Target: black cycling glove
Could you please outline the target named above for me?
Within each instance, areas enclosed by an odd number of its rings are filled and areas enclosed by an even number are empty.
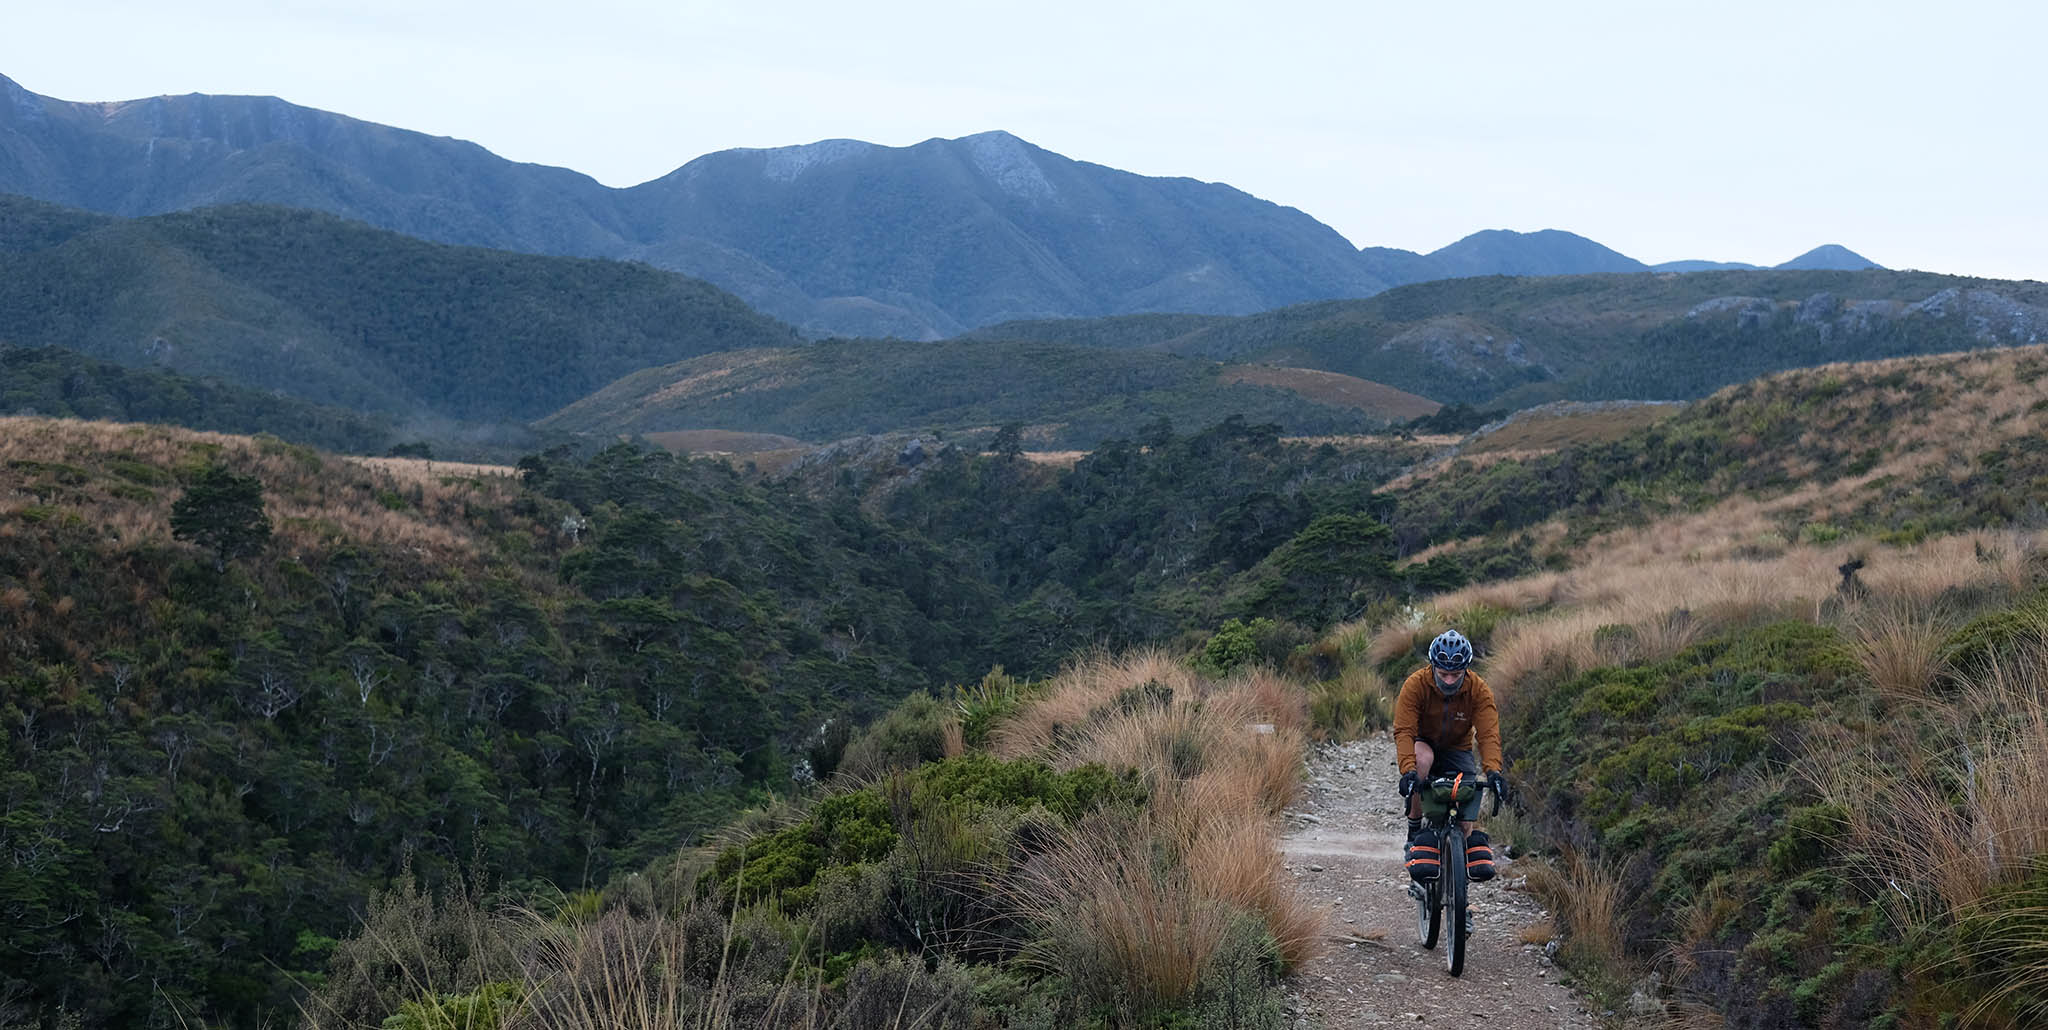
[[[1400,795],[1405,798],[1410,797],[1413,793],[1417,783],[1417,774],[1413,770],[1403,774],[1399,782],[1398,790]]]
[[[1495,793],[1498,798],[1505,800],[1507,793],[1507,784],[1501,773],[1497,770],[1486,773],[1488,785]]]

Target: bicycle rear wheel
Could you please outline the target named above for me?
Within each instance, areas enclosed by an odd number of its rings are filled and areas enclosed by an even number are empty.
[[[1468,908],[1468,871],[1466,865],[1466,839],[1463,831],[1454,824],[1444,834],[1443,869],[1439,877],[1443,885],[1444,933],[1446,940],[1445,955],[1448,971],[1453,977],[1461,975],[1465,962],[1467,942]]]

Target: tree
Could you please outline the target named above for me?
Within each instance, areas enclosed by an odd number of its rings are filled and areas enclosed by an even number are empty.
[[[175,503],[170,520],[175,538],[192,541],[214,552],[216,571],[223,571],[229,559],[259,551],[269,541],[271,526],[264,507],[261,482],[255,477],[238,475],[222,465],[209,466]]]

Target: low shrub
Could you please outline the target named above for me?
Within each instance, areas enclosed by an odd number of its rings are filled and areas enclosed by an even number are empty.
[[[846,746],[837,768],[838,774],[856,783],[874,782],[892,772],[912,769],[924,763],[938,761],[948,756],[949,725],[958,728],[953,713],[926,693],[918,692],[906,698],[879,720],[859,732]]]

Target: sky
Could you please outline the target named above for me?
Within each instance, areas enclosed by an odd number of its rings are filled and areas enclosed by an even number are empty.
[[[1074,159],[1145,174],[1217,181],[1313,215],[1359,245],[1430,251],[1481,229],[1568,229],[1646,262],[1698,259],[1777,264],[1822,243],[1839,243],[1887,267],[2048,281],[2048,77],[2040,72],[2048,6],[2019,2],[1573,2],[1142,2],[1051,0],[1010,4],[876,0],[866,3],[535,0],[74,0],[15,6],[0,37],[0,72],[34,93],[77,102],[189,93],[268,95],[370,121],[472,141],[513,160],[569,167],[616,187],[652,180],[707,152],[848,138],[895,146],[1001,129]]]

